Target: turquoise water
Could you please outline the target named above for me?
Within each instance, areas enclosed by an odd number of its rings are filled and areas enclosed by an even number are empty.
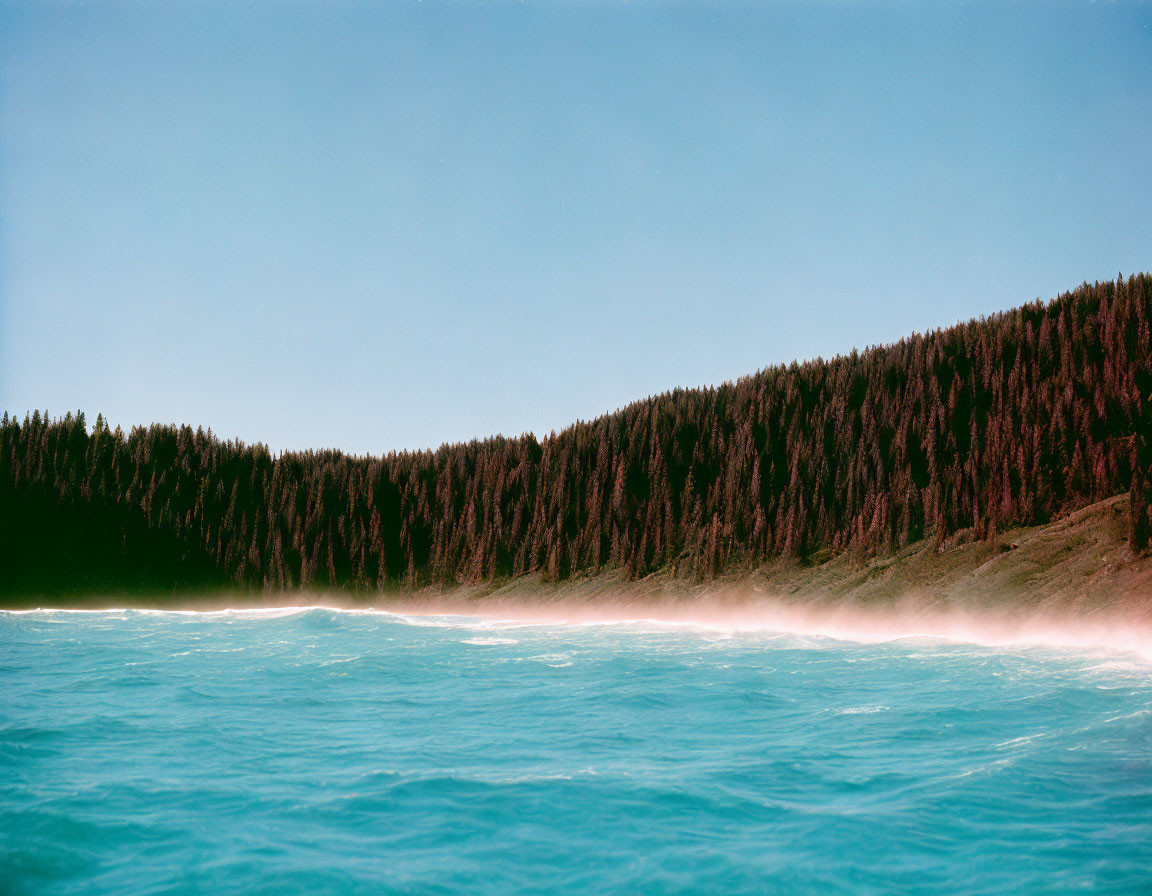
[[[1152,888],[1152,666],[1135,655],[1102,651],[983,647],[922,639],[873,644],[767,633],[727,634],[644,622],[615,625],[552,625],[310,609],[306,611],[185,614],[134,611],[0,613],[0,891],[13,893],[742,892],[944,893],[1147,892]]]

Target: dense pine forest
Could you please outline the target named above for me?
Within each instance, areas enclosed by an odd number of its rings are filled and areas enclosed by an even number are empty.
[[[1152,275],[1085,286],[1057,298],[842,357],[772,367],[728,385],[668,392],[546,437],[497,437],[420,452],[360,458],[333,451],[273,453],[187,426],[155,425],[125,433],[77,413],[54,419],[38,412],[0,425],[0,591],[10,594],[61,590],[200,587],[226,583],[276,589],[341,586],[363,590],[488,581],[532,573],[554,580],[612,569],[634,578],[662,568],[697,580],[787,554],[807,563],[836,552],[885,551],[921,539],[988,538],[1009,525],[1042,523],[1065,511],[1124,491],[1132,495],[1132,546],[1143,551],[1149,540],[1148,504],[1152,494]]]

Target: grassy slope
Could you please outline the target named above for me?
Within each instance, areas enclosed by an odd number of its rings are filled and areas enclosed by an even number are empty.
[[[1035,612],[1051,611],[1088,617],[1119,612],[1152,625],[1152,556],[1134,556],[1128,545],[1128,498],[1125,494],[1089,506],[1046,525],[1012,530],[991,541],[963,541],[963,535],[939,549],[929,540],[920,541],[892,555],[862,559],[842,555],[807,565],[787,560],[775,561],[755,569],[728,575],[709,583],[690,583],[662,572],[630,583],[613,573],[552,585],[535,578],[521,578],[499,587],[465,587],[449,593],[427,590],[419,594],[427,602],[520,603],[524,602],[593,604],[607,602],[641,605],[653,601],[679,603],[718,594],[785,599],[790,604],[846,604],[879,608],[897,605],[913,597],[920,608]]]

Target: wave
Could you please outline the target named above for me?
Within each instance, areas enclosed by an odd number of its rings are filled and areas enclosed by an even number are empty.
[[[241,607],[206,610],[127,607],[83,608],[0,609],[0,614],[14,615],[61,614],[93,614],[97,615],[128,614],[147,616],[168,616],[209,617],[234,616],[283,617],[318,611],[352,614],[385,615],[399,618],[406,614],[374,608],[355,608],[316,604],[304,605],[291,605],[279,607]]]
[[[884,607],[824,604],[805,605],[760,599],[737,601],[660,602],[641,608],[631,602],[615,604],[607,600],[584,604],[558,602],[547,604],[492,602],[356,607],[316,604],[208,609],[113,608],[43,608],[19,610],[0,610],[0,614],[15,616],[69,614],[271,619],[322,613],[384,618],[393,623],[420,627],[499,631],[539,627],[599,628],[702,632],[725,636],[766,635],[873,644],[914,640],[1008,648],[1035,647],[1113,650],[1138,658],[1141,668],[1152,662],[1152,630],[1142,621],[1118,615],[1087,619],[1072,615],[926,607],[909,601]],[[509,643],[500,639],[475,638],[464,643]]]
[[[1099,649],[1123,652],[1144,668],[1152,658],[1152,628],[1144,619],[1118,613],[1089,616],[1072,613],[994,609],[934,608],[911,600],[877,608],[850,604],[802,604],[764,599],[724,600],[657,603],[637,613],[635,604],[604,601],[593,604],[518,605],[481,605],[471,608],[429,606],[424,617],[409,607],[403,616],[438,620],[437,624],[459,626],[466,620],[489,629],[533,626],[596,627],[648,630],[693,631],[731,637],[741,635],[788,636],[806,639],[814,646],[829,641],[875,644],[911,641],[967,644],[997,648],[1043,647],[1048,648]]]

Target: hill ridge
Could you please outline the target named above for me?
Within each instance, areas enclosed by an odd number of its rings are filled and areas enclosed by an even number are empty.
[[[832,359],[771,366],[730,384],[669,391],[543,438],[496,436],[422,452],[353,457],[334,450],[271,454],[265,446],[228,442],[189,426],[153,426],[111,431],[100,418],[90,432],[83,414],[0,421],[0,488],[7,591],[53,578],[71,590],[128,582],[166,587],[213,581],[276,589],[337,586],[366,590],[502,581],[536,573],[553,582],[614,569],[633,580],[658,569],[699,581],[784,556],[810,561],[824,555],[881,553],[929,538],[937,547],[963,529],[986,541],[1010,526],[1040,524],[1080,505],[1127,493],[1132,510],[1129,536],[1136,552],[1147,546],[1152,398],[1152,276],[1143,274],[1075,289],[1058,297]]]

